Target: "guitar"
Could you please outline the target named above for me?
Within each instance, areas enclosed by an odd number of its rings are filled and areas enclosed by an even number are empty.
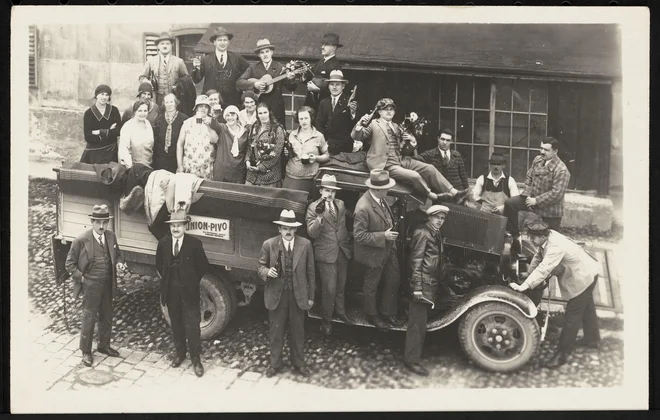
[[[288,73],[293,73],[297,75],[301,75],[309,71],[311,67],[309,64],[301,61],[293,61],[282,68],[286,71],[282,74],[273,78],[270,74],[266,74],[259,79],[249,77],[248,82],[254,83],[260,81],[265,82],[265,87],[261,90],[254,88],[254,92],[258,99],[263,94],[271,93],[274,88],[274,84],[288,77]]]

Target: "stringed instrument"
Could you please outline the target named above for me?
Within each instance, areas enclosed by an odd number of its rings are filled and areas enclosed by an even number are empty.
[[[349,108],[348,104],[355,100],[357,89],[357,85],[355,85],[352,90],[351,93],[351,95],[349,96],[347,104],[345,108],[341,113],[346,112],[350,110],[350,106]]]
[[[259,81],[265,82],[265,87],[261,90],[255,87],[253,90],[258,99],[263,94],[269,94],[274,88],[274,84],[284,79],[288,78],[288,73],[293,73],[297,75],[301,75],[309,71],[311,68],[308,63],[300,61],[296,61],[290,63],[284,67],[285,72],[279,76],[273,77],[269,74],[266,74],[259,79],[249,77],[248,82],[255,83]]]

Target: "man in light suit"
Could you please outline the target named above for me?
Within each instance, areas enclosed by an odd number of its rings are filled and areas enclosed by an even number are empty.
[[[353,151],[353,141],[351,137],[351,131],[356,122],[358,103],[354,100],[349,102],[350,95],[342,94],[349,80],[344,79],[341,70],[333,70],[330,74],[328,81],[330,96],[321,100],[318,109],[315,126],[324,136],[328,144],[330,154],[333,155],[343,152],[349,153]]]
[[[320,188],[321,198],[311,203],[308,207],[306,216],[307,230],[313,244],[315,261],[318,268],[322,286],[322,317],[321,330],[326,335],[331,335],[333,312],[346,324],[353,325],[352,321],[346,316],[344,296],[348,263],[353,254],[346,225],[346,215],[347,211],[343,201],[335,198],[336,191],[341,190],[338,186],[334,175],[325,174],[322,178]]]
[[[370,170],[379,169],[386,169],[396,181],[411,184],[418,191],[425,194],[431,201],[443,201],[458,200],[466,194],[468,189],[457,191],[433,165],[414,160],[410,157],[401,157],[401,148],[404,142],[408,140],[413,147],[418,146],[414,135],[406,132],[397,124],[391,121],[395,114],[396,106],[393,100],[389,98],[383,98],[375,105],[380,117],[369,123],[370,114],[364,115],[352,130],[351,137],[356,141],[363,141],[371,137],[371,144],[367,156],[367,165]]]
[[[370,189],[363,194],[356,204],[354,220],[354,259],[368,268],[365,274],[363,289],[364,309],[368,321],[381,330],[389,329],[389,326],[402,326],[402,322],[396,318],[400,277],[396,241],[399,232],[392,230],[394,223],[394,216],[385,198],[396,182],[389,177],[389,173],[385,170],[374,169],[370,173],[370,177],[365,183]],[[381,282],[384,282],[379,308],[377,308],[376,297],[378,287]]]
[[[597,316],[593,299],[593,290],[596,284],[598,276],[598,262],[589,255],[582,247],[560,233],[550,229],[548,224],[544,222],[532,223],[528,228],[529,237],[536,247],[537,251],[529,267],[528,275],[522,275],[526,280],[520,285],[513,282],[509,285],[515,290],[523,292],[541,285],[551,274],[556,273],[561,294],[569,299],[565,311],[565,324],[560,335],[557,352],[551,360],[544,365],[553,369],[565,364],[581,326],[584,332],[584,338],[575,344],[597,349],[600,339]],[[563,270],[555,270],[561,266]]]
[[[311,243],[308,239],[295,235],[298,226],[303,225],[296,220],[295,213],[290,210],[282,210],[279,220],[273,222],[279,225],[279,235],[265,241],[262,247],[258,270],[258,275],[265,283],[264,296],[265,306],[269,311],[269,331],[271,364],[266,373],[266,377],[272,377],[281,370],[281,355],[283,347],[286,326],[289,325],[289,344],[291,355],[291,362],[295,370],[300,374],[307,377],[311,374],[305,363],[303,351],[305,311],[311,309],[314,303],[315,287],[315,271],[313,250]]]
[[[112,357],[120,357],[118,351],[110,347],[113,311],[113,290],[116,285],[117,270],[123,272],[126,268],[114,233],[107,230],[109,221],[113,216],[109,215],[108,205],[94,205],[91,216],[92,228],[79,236],[73,241],[65,262],[66,271],[71,275],[74,283],[73,294],[75,299],[83,293],[80,345],[83,364],[91,367],[93,363],[92,352],[92,342],[95,325],[98,319],[98,346],[97,351]]]
[[[179,57],[172,55],[172,44],[176,41],[170,34],[163,32],[155,42],[158,49],[158,54],[149,58],[146,62],[139,80],[141,84],[145,78],[150,80],[153,86],[157,87],[155,100],[158,106],[162,106],[164,96],[170,93],[176,81],[181,77],[188,74],[185,62]]]

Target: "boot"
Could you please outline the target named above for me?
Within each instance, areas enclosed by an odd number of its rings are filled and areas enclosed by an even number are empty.
[[[582,347],[584,347],[597,350],[599,347],[599,341],[595,341],[587,340],[584,338],[580,339],[575,342],[575,346]]]
[[[558,351],[555,355],[550,361],[546,362],[544,366],[549,369],[554,369],[558,368],[566,363],[567,359],[567,358],[566,354],[561,351]]]
[[[404,363],[407,369],[418,375],[423,376],[428,376],[430,372],[419,363],[410,363],[406,362]]]
[[[382,320],[380,316],[376,315],[366,315],[366,317],[367,321],[373,325],[378,329],[384,331],[389,329],[389,325]]]

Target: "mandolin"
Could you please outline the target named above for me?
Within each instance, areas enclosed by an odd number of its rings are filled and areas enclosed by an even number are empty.
[[[274,84],[288,77],[288,73],[293,73],[297,75],[303,74],[310,70],[310,64],[301,61],[297,61],[288,64],[282,68],[286,71],[279,76],[273,77],[269,74],[266,74],[259,79],[249,77],[248,82],[254,83],[260,81],[265,82],[265,87],[261,90],[254,88],[253,90],[258,99],[263,94],[269,94],[274,88]]]

